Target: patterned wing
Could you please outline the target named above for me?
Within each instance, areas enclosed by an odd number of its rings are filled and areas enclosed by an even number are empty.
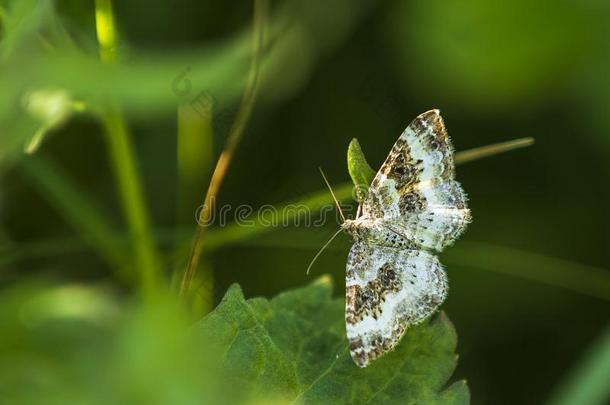
[[[385,218],[380,221],[379,225],[388,229],[420,246],[438,251],[451,244],[459,237],[471,220],[470,210],[466,206],[466,197],[459,183],[454,180],[442,180],[438,178],[433,178],[416,184],[400,196],[399,204],[400,216],[395,218]]]
[[[363,215],[373,219],[379,219],[394,227],[398,233],[427,248],[440,250],[455,240],[470,221],[470,212],[466,206],[466,197],[460,184],[454,180],[455,174],[453,158],[453,149],[442,119],[438,110],[432,110],[418,116],[401,135],[374,179],[363,203]]]
[[[365,367],[372,361],[395,347],[408,327],[417,324],[433,314],[444,300],[447,293],[447,282],[446,275],[436,256],[426,251],[406,250],[356,242],[350,252],[347,264],[346,293],[346,328],[351,356],[358,367]]]

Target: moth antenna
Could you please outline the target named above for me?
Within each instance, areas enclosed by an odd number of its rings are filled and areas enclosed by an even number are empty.
[[[322,247],[313,258],[308,267],[306,273],[308,275],[313,265],[319,257],[321,254],[330,244],[343,230],[343,228],[340,228]]]
[[[344,223],[346,221],[346,217],[344,215],[338,200],[335,195],[321,167],[319,167],[319,170],[328,188],[335,203],[339,213]]]

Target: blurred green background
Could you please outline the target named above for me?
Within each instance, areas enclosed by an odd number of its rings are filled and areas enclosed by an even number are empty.
[[[444,308],[458,329],[460,359],[455,378],[467,378],[474,404],[540,403],[556,390],[608,326],[610,303],[609,215],[610,139],[610,3],[603,1],[409,1],[285,0],[271,2],[268,46],[264,49],[260,85],[254,109],[221,191],[217,204],[260,206],[295,201],[324,189],[316,167],[322,166],[333,184],[349,182],[345,158],[348,142],[357,136],[372,167],[379,167],[398,135],[415,116],[431,108],[440,108],[457,151],[526,136],[536,137],[535,146],[460,166],[457,174],[469,196],[474,220],[463,237],[442,255],[452,288]],[[115,14],[119,31],[118,62],[107,65],[98,62],[94,1],[1,1],[0,145],[0,217],[0,279],[5,294],[28,280],[103,285],[124,298],[134,291],[133,273],[113,270],[113,256],[130,248],[111,162],[95,106],[118,105],[129,123],[155,239],[168,281],[174,269],[183,269],[195,226],[195,209],[200,205],[214,163],[222,149],[241,97],[248,69],[252,6],[250,2],[143,1],[115,2]],[[218,301],[231,283],[239,282],[247,296],[272,296],[328,272],[336,282],[336,294],[341,296],[349,238],[343,235],[320,259],[309,277],[304,273],[312,256],[336,229],[335,223],[323,228],[291,227],[221,243],[203,253],[202,312]],[[60,91],[53,112],[47,105],[37,116],[32,91]],[[22,148],[44,126],[51,127],[38,150],[30,157]],[[86,112],[70,110],[62,97],[88,105]],[[101,223],[86,212],[90,201],[102,217]]]

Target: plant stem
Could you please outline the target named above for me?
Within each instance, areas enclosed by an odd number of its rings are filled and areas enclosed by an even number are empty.
[[[476,160],[487,157],[532,145],[534,142],[534,138],[528,137],[530,138],[521,138],[485,146],[475,148],[455,153],[454,160],[456,165],[467,163]]]
[[[260,58],[264,47],[265,29],[267,22],[268,0],[255,0],[254,4],[253,45],[253,54],[250,66],[248,81],[236,118],[232,126],[224,149],[217,162],[210,181],[198,219],[197,229],[193,242],[190,257],[182,281],[179,294],[183,296],[188,293],[194,274],[197,268],[203,245],[202,244],[204,232],[214,210],[214,203],[241,138],[252,111],[258,88]]]
[[[140,274],[141,286],[146,296],[151,296],[156,290],[161,272],[159,259],[155,250],[152,234],[148,217],[148,211],[144,200],[140,177],[136,165],[131,138],[123,118],[121,114],[116,107],[110,107],[102,118],[107,138],[109,150],[116,178],[118,183],[124,212],[128,223],[129,231],[135,253],[135,265]]]
[[[107,136],[108,148],[119,189],[124,213],[126,217],[135,254],[135,266],[140,273],[141,288],[145,296],[149,298],[156,293],[161,272],[160,262],[155,249],[140,178],[137,168],[131,137],[123,116],[117,106],[112,105],[102,112],[102,122]],[[100,47],[100,57],[102,61],[111,63],[117,60],[117,32],[113,14],[111,0],[95,0],[96,31]]]
[[[200,193],[199,188],[201,184],[206,184],[209,180],[214,162],[213,151],[213,104],[211,100],[206,100],[207,104],[199,111],[189,104],[183,104],[178,107],[177,146],[177,172],[178,180],[177,197],[178,201],[177,208],[177,224],[181,226],[192,224],[195,213],[194,208],[200,201]]]
[[[202,99],[197,110],[192,104],[187,103],[179,105],[177,112],[178,125],[177,130],[177,175],[178,179],[177,196],[177,210],[176,223],[178,227],[191,226],[195,215],[199,213],[194,209],[200,202],[200,184],[208,184],[214,163],[213,148],[213,98]],[[214,279],[211,265],[205,263],[200,268],[199,276],[193,279],[194,288],[197,293],[192,295],[193,313],[200,314],[205,314],[212,308]],[[186,255],[174,255],[174,269],[172,281],[176,280],[178,282],[183,275]],[[179,246],[183,246],[183,241],[180,241]]]
[[[96,31],[99,44],[100,60],[107,62],[116,61],[117,33],[112,4],[112,0],[95,0],[95,9]]]
[[[544,255],[481,242],[460,241],[460,249],[453,249],[443,254],[447,263],[484,270],[488,270],[542,283],[556,287],[562,288],[604,300],[610,300],[610,278],[607,270]],[[493,267],[490,263],[494,263]]]

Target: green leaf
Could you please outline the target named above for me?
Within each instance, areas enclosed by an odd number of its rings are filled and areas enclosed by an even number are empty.
[[[366,160],[359,143],[355,137],[349,144],[347,158],[349,173],[356,188],[356,198],[359,203],[363,201],[369,186],[371,183],[375,175],[375,171],[370,166]]]
[[[245,300],[238,285],[232,286],[217,309],[203,319],[196,327],[210,353],[206,361],[220,367],[219,377],[230,387],[234,399],[250,403],[270,400],[293,403],[393,403],[464,404],[469,402],[469,391],[464,380],[445,387],[457,364],[456,347],[456,333],[449,319],[442,313],[407,332],[396,351],[388,354],[365,369],[359,369],[350,359],[343,321],[344,300],[331,298],[332,286],[329,277],[322,277],[307,287],[282,293],[271,300],[259,298]]]

